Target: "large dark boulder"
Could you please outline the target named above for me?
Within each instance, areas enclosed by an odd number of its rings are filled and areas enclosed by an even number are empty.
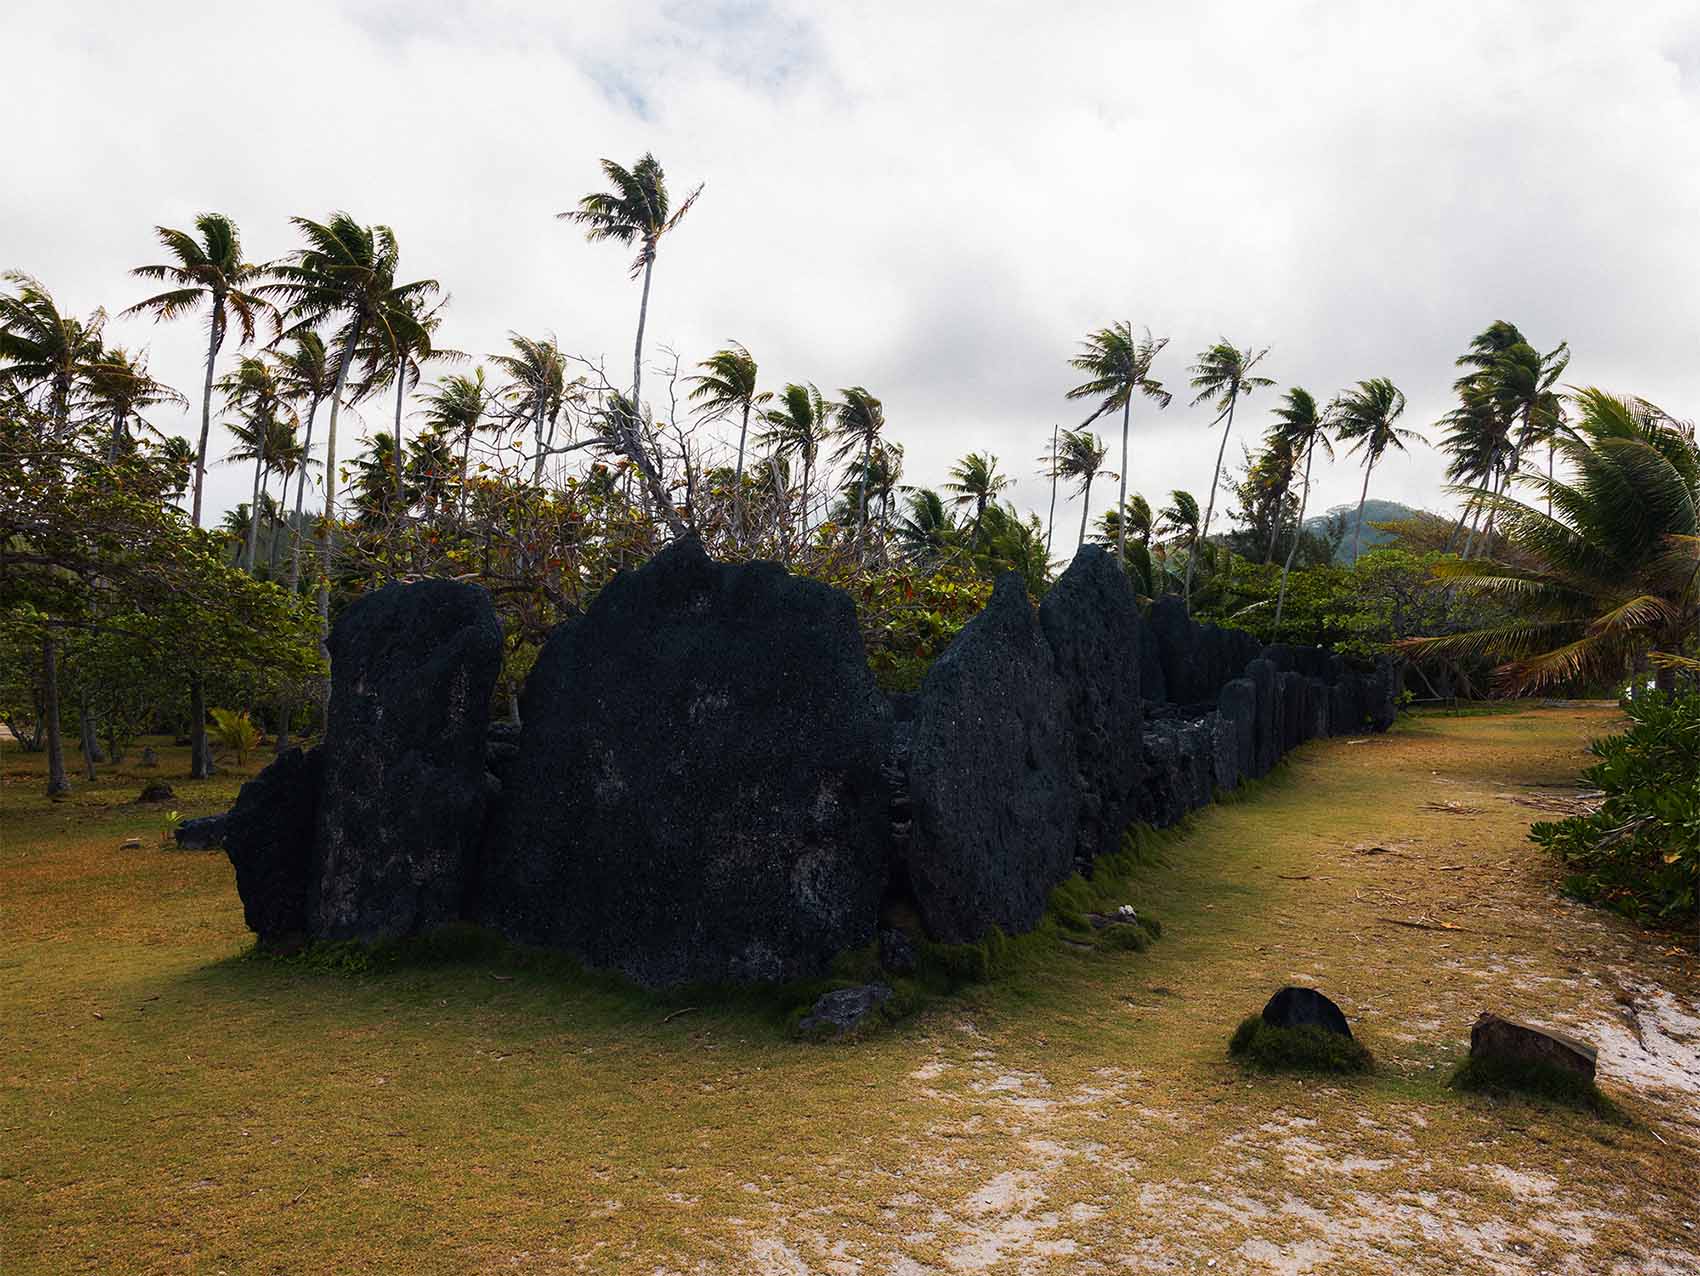
[[[1167,703],[1169,699],[1159,643],[1155,631],[1147,618],[1142,614],[1141,622],[1134,634],[1134,644],[1139,664],[1140,691],[1142,699],[1149,703]]]
[[[1224,724],[1223,735],[1231,734],[1235,752],[1233,768],[1236,784],[1256,776],[1256,742],[1258,699],[1258,685],[1248,676],[1228,680],[1218,695],[1218,713]]]
[[[1305,739],[1327,737],[1330,733],[1330,718],[1331,690],[1324,677],[1307,677]]]
[[[1280,748],[1283,755],[1295,748],[1305,739],[1305,724],[1308,711],[1308,684],[1302,675],[1293,670],[1278,674],[1277,682],[1280,719],[1279,730]]]
[[[1282,988],[1273,995],[1262,1011],[1262,1018],[1265,1023],[1277,1028],[1313,1027],[1348,1038],[1353,1035],[1344,1013],[1334,1001],[1317,990],[1291,985]]]
[[[1200,664],[1199,627],[1188,617],[1184,599],[1175,595],[1166,595],[1155,600],[1150,608],[1149,623],[1156,640],[1168,701],[1178,705],[1193,705],[1210,696]]]
[[[487,592],[477,586],[443,579],[387,586],[357,600],[340,616],[329,637],[332,682],[315,840],[317,882],[309,906],[309,925],[315,937],[370,940],[414,934],[460,917],[483,829],[489,789],[484,758],[488,706],[501,661],[502,633]]]
[[[1330,733],[1334,735],[1356,734],[1364,729],[1366,722],[1364,680],[1361,674],[1348,668],[1337,667],[1330,691]]]
[[[1039,608],[1039,619],[1062,684],[1073,729],[1080,788],[1078,857],[1084,862],[1118,849],[1123,831],[1135,817],[1142,770],[1140,669],[1136,633],[1145,626],[1132,589],[1114,557],[1098,546],[1084,546],[1045,597]]]
[[[520,940],[567,950],[594,967],[616,970],[645,985],[782,980],[819,974],[839,951],[872,941],[885,877],[891,813],[882,764],[887,761],[892,712],[869,671],[852,601],[840,590],[790,574],[774,563],[715,564],[693,536],[674,543],[639,570],[623,572],[604,588],[583,617],[558,628],[545,645],[523,691],[520,753],[506,766],[504,802],[492,830],[477,914],[486,924]]]
[[[1484,1011],[1471,1028],[1470,1059],[1515,1071],[1555,1070],[1589,1082],[1594,1081],[1597,1069],[1597,1051],[1593,1046],[1558,1032],[1503,1017]]]
[[[1373,671],[1366,679],[1366,710],[1372,730],[1383,733],[1392,726],[1397,716],[1397,697],[1400,685],[1400,668],[1390,656],[1380,657]]]
[[[1030,930],[1043,917],[1049,891],[1073,869],[1079,811],[1075,727],[1069,712],[1070,698],[1020,578],[1012,573],[1000,577],[986,610],[969,622],[927,673],[916,704],[909,788],[915,819],[908,868],[914,898],[930,936],[946,943],[976,941],[994,924],[1010,934]]]
[[[314,832],[323,761],[321,749],[304,750],[289,748],[241,788],[234,806],[223,819],[222,845],[233,866],[247,924],[265,944],[307,934],[309,895],[315,880]]]
[[[1244,769],[1242,763],[1243,735],[1249,729],[1239,718],[1219,709],[1206,717],[1211,732],[1212,768],[1215,788],[1225,792],[1237,788],[1244,778]],[[1225,700],[1229,698],[1228,688],[1224,687],[1222,695]]]
[[[1140,819],[1155,828],[1169,827],[1178,821],[1185,812],[1179,738],[1171,720],[1149,722],[1142,736],[1142,785],[1139,809]]]

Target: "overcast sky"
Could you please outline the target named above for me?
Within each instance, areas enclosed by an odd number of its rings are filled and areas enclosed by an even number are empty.
[[[296,247],[287,217],[340,210],[396,228],[406,277],[437,277],[454,297],[441,340],[474,353],[498,350],[508,330],[557,333],[565,349],[628,361],[638,297],[625,253],[552,218],[601,182],[596,160],[656,153],[676,194],[706,181],[703,199],[661,251],[649,335],[693,361],[735,338],[758,357],[766,384],[865,385],[884,401],[890,436],[907,446],[909,481],[937,484],[955,456],[990,449],[1018,479],[1017,503],[1043,513],[1047,488],[1035,465],[1055,423],[1079,424],[1068,360],[1085,331],[1124,318],[1172,339],[1154,371],[1177,395],[1167,412],[1136,406],[1131,486],[1157,502],[1174,486],[1205,491],[1218,437],[1185,391],[1186,367],[1216,337],[1268,348],[1267,373],[1325,396],[1362,377],[1390,376],[1410,397],[1405,425],[1427,427],[1447,409],[1453,357],[1492,319],[1511,319],[1540,347],[1572,343],[1571,380],[1640,393],[1687,417],[1699,413],[1700,8],[1691,3],[1057,3],[332,3],[320,0],[240,4],[69,0],[9,7],[3,21],[8,175],[0,185],[0,264],[37,274],[67,309],[122,308],[146,294],[126,270],[159,257],[153,224],[187,226],[201,209],[230,213],[256,260]],[[111,338],[150,349],[154,373],[197,399],[202,335],[194,325],[113,322]],[[1378,469],[1370,494],[1440,507],[1442,456],[1423,447]],[[1316,508],[1357,499],[1359,472],[1346,460],[1322,475]],[[215,512],[247,498],[246,476],[221,465],[208,492]],[[1249,441],[1266,422],[1275,391],[1250,400],[1235,428]]]

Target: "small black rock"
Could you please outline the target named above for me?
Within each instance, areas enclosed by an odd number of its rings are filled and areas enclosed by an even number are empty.
[[[177,796],[169,785],[158,781],[147,783],[141,791],[138,802],[145,803],[160,802],[172,800]]]
[[[1315,1026],[1348,1038],[1353,1036],[1346,1018],[1340,1008],[1329,998],[1316,990],[1294,986],[1285,986],[1269,1000],[1262,1013],[1263,1020],[1271,1026],[1285,1028]]]
[[[892,988],[882,983],[874,983],[830,992],[819,998],[807,1016],[799,1021],[799,1031],[807,1036],[844,1036],[859,1027],[893,996]]]
[[[181,850],[212,850],[222,846],[228,817],[227,813],[184,820],[174,831],[175,843]]]

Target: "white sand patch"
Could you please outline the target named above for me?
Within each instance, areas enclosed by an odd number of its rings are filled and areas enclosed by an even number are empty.
[[[1238,1251],[1243,1257],[1267,1270],[1286,1276],[1300,1276],[1334,1257],[1333,1251],[1318,1242],[1304,1241],[1281,1245],[1255,1237],[1243,1243]]]

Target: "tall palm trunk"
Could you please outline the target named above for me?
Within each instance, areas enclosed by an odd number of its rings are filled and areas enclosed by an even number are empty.
[[[280,470],[281,480],[280,489],[281,499],[269,502],[269,513],[270,533],[268,549],[268,579],[275,583],[277,576],[277,566],[283,519],[282,515],[283,503],[287,496],[289,474],[287,470]]]
[[[1129,453],[1129,439],[1132,385],[1128,390],[1128,400],[1124,404],[1120,476],[1118,493],[1117,544],[1117,559],[1125,573],[1126,568],[1125,543],[1126,500]]]
[[[1087,475],[1083,487],[1083,507],[1080,534],[1077,544],[1077,550],[1083,546],[1088,524],[1090,505],[1090,492],[1092,480],[1092,475]]]
[[[293,595],[298,589],[301,561],[302,520],[305,481],[306,483],[311,455],[311,446],[314,423],[321,396],[316,392],[311,398],[300,474],[297,484],[297,491],[294,509],[294,524],[292,540],[292,557],[288,591]]]
[[[406,518],[407,508],[405,489],[405,456],[403,436],[403,411],[406,365],[405,354],[397,357],[394,438],[395,480],[393,493],[395,503],[391,529],[391,563],[392,575],[399,561],[401,531]]]
[[[1188,557],[1188,563],[1183,592],[1186,609],[1190,616],[1190,592],[1199,544],[1207,539],[1215,502],[1226,446],[1232,427],[1234,410],[1237,403],[1238,385],[1231,388],[1230,404],[1227,413],[1223,437],[1220,445],[1202,529],[1195,539],[1193,548]]]
[[[641,361],[655,251],[655,245],[650,243],[644,273],[644,279],[640,303],[640,309],[634,351],[634,361],[632,385],[632,401],[634,409],[641,413]]]
[[[46,794],[50,799],[70,793],[70,786],[65,773],[60,718],[58,673],[57,666],[57,642],[50,631],[45,631],[43,637],[43,672],[44,714],[48,773]]]
[[[1290,488],[1290,476],[1288,481],[1282,484],[1278,490],[1271,519],[1272,524],[1270,536],[1263,565],[1271,564],[1277,546],[1282,523],[1282,511],[1286,497]],[[1302,527],[1295,526],[1295,540]]]
[[[813,457],[809,449],[805,448],[803,455],[803,478],[801,494],[800,527],[802,538],[807,540]]]
[[[864,435],[864,448],[858,487],[858,523],[857,542],[858,558],[863,551],[866,525],[867,493],[870,475],[869,470],[871,455],[872,431]]]
[[[326,643],[328,636],[329,589],[332,547],[332,527],[334,522],[338,482],[336,463],[337,424],[353,355],[363,328],[363,316],[354,320],[339,361],[327,428],[326,487],[324,515],[318,531],[320,567],[317,607],[319,617],[321,652],[328,666],[329,655]],[[322,680],[320,691],[321,707],[328,714],[330,684],[328,676]]]
[[[545,412],[545,401],[541,392],[534,407],[533,426],[535,449],[533,484],[541,487],[547,453],[544,440],[543,427]]]
[[[223,296],[215,294],[211,321],[204,383],[202,420],[196,456],[195,488],[192,506],[192,525],[198,529],[202,524],[204,486],[206,474],[206,458],[210,432],[210,402],[213,389],[216,358],[223,340],[225,323]]]
[[[464,430],[459,472],[459,482],[455,520],[457,529],[464,533],[466,493],[470,445],[474,427],[470,425]]]
[[[1314,441],[1306,450],[1306,455],[1302,494],[1294,535],[1284,562],[1280,579],[1277,608],[1274,625],[1274,637],[1278,638],[1284,609],[1284,600],[1289,577],[1302,532],[1305,511],[1307,507],[1311,480],[1310,475],[1315,446]]]
[[[747,533],[742,482],[745,458],[747,432],[751,402],[746,399],[743,406],[739,441],[735,471],[734,492],[734,511],[737,537],[740,544],[745,541]]]
[[[255,574],[257,554],[258,529],[260,521],[260,511],[259,500],[261,488],[261,479],[264,468],[266,435],[262,432],[259,437],[256,450],[254,478],[249,513],[249,524],[246,551],[246,569],[250,575]]]
[[[112,424],[109,441],[107,459],[108,465],[115,464],[119,454],[121,441],[125,435],[123,410],[114,409]]]
[[[1358,562],[1364,509],[1367,498],[1367,491],[1375,460],[1373,452],[1366,456],[1365,474],[1354,529],[1352,562],[1354,569]]]
[[[97,780],[96,762],[101,760],[99,746],[96,738],[94,717],[90,708],[87,690],[79,690],[79,719],[80,749],[83,758],[86,778],[91,783]]]
[[[1051,457],[1051,485],[1049,514],[1047,521],[1046,543],[1047,559],[1050,557],[1053,539],[1058,479],[1057,467],[1058,425],[1054,424]]]

